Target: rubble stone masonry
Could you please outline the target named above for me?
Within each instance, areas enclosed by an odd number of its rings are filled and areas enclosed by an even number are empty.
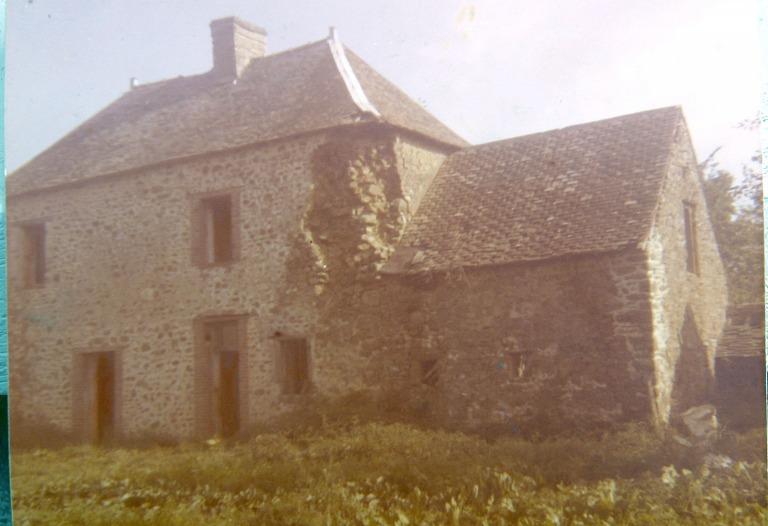
[[[694,153],[687,133],[680,133],[674,144],[675,149],[645,249],[648,254],[653,321],[656,410],[662,422],[669,421],[671,414],[681,412],[698,403],[708,401],[714,379],[714,360],[718,341],[722,336],[726,318],[727,292],[724,272],[713,231],[710,224]],[[686,240],[686,207],[693,213],[693,223],[694,261],[689,264],[686,248],[690,240]]]
[[[474,425],[494,423],[517,428],[534,427],[538,430],[612,423],[634,419],[649,419],[651,406],[647,387],[653,377],[653,341],[647,330],[651,316],[647,275],[643,251],[630,249],[620,253],[568,258],[556,261],[461,270],[439,275],[394,276],[345,294],[329,311],[327,330],[317,335],[316,344],[330,350],[353,346],[367,367],[354,369],[364,385],[401,386],[407,389],[416,408],[450,422]],[[432,376],[424,377],[433,363],[436,368]]]
[[[122,361],[122,434],[154,433],[187,436],[194,434],[195,382],[193,320],[205,316],[244,315],[247,328],[247,392],[241,394],[249,402],[243,425],[277,408],[278,398],[274,375],[272,332],[279,326],[283,331],[307,335],[316,320],[308,287],[287,282],[286,266],[311,189],[307,168],[311,154],[325,139],[320,135],[166,165],[12,199],[8,218],[10,253],[18,256],[10,262],[10,329],[14,408],[21,420],[31,418],[72,430],[74,398],[79,385],[72,385],[74,356],[81,352],[120,349]],[[200,195],[231,192],[239,202],[240,259],[225,264],[199,266],[192,256],[192,215]],[[44,287],[24,288],[21,277],[21,232],[14,225],[27,221],[44,221],[46,230],[47,275]]]
[[[703,401],[725,315],[726,287],[688,138],[680,136],[647,242],[616,251],[564,257],[545,261],[396,275],[381,274],[448,150],[401,133],[362,125],[346,131],[337,129],[164,164],[71,185],[9,196],[9,308],[12,415],[16,423],[50,424],[88,438],[89,368],[97,367],[91,353],[114,353],[114,433],[124,436],[209,436],[222,424],[210,420],[222,399],[238,405],[230,418],[242,430],[294,406],[311,392],[333,395],[365,388],[406,392],[413,408],[455,422],[548,430],[609,424],[634,419],[668,421],[671,413]],[[43,224],[45,241],[45,283],[29,283],[25,227]],[[223,260],[207,246],[206,222],[218,221],[233,226]],[[307,373],[286,387],[280,380],[292,366],[302,375],[306,364],[291,366],[284,351],[301,357],[308,348]],[[236,385],[236,392],[222,394],[224,378]],[[213,348],[238,355],[214,360]],[[696,251],[696,267],[691,267],[690,250]]]
[[[83,355],[112,351],[118,357],[117,433],[125,436],[158,435],[192,436],[206,433],[198,408],[210,396],[199,378],[211,376],[210,367],[196,350],[195,328],[204,320],[244,319],[238,388],[241,430],[292,405],[298,397],[282,394],[276,376],[276,359],[281,337],[307,338],[310,347],[312,380],[319,389],[332,391],[364,386],[357,344],[331,349],[314,343],[327,330],[319,317],[329,299],[317,280],[318,269],[326,270],[314,244],[336,244],[330,250],[330,279],[369,278],[376,264],[390,251],[410,216],[407,200],[418,200],[445,153],[390,134],[381,134],[375,147],[347,146],[338,159],[342,138],[332,133],[320,133],[151,167],[43,191],[10,196],[8,209],[11,389],[15,422],[51,425],[86,436],[83,421]],[[233,243],[237,244],[231,261],[206,264],[196,252],[195,215],[204,199],[225,195],[232,199]],[[329,175],[340,179],[349,190],[326,219],[311,210],[323,188],[317,168],[318,157],[330,151],[344,170]],[[29,286],[25,281],[24,225],[44,224],[46,264],[44,285]],[[335,257],[338,247],[353,247],[352,259]],[[356,227],[332,237],[343,218]],[[369,242],[365,249],[356,248],[364,236]]]

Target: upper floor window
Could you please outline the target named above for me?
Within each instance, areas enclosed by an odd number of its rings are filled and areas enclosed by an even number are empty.
[[[225,193],[201,197],[196,203],[193,220],[193,257],[197,265],[212,265],[228,263],[239,259],[239,216],[238,197],[237,193]]]
[[[22,227],[23,235],[23,277],[25,286],[30,287],[42,285],[45,283],[46,271],[46,231],[44,223],[27,224]]]
[[[684,223],[685,233],[686,255],[686,266],[688,271],[698,275],[699,271],[699,259],[697,233],[695,217],[696,208],[694,204],[685,202],[684,205]]]

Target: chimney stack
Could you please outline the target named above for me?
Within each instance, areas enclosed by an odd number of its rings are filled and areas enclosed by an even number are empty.
[[[212,72],[218,77],[234,80],[238,78],[242,72],[252,59],[266,56],[266,31],[261,27],[251,24],[236,17],[229,17],[212,21],[210,25],[213,44],[213,67]]]

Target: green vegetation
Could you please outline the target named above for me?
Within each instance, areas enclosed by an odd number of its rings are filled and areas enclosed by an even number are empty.
[[[218,524],[285,525],[368,524],[372,525],[503,524],[539,525],[554,524],[670,525],[717,524],[763,525],[767,522],[766,495],[765,432],[761,429],[744,435],[730,435],[718,447],[735,461],[728,468],[707,468],[703,452],[688,448],[641,425],[630,425],[606,435],[584,438],[563,436],[540,440],[498,436],[492,440],[474,435],[422,428],[403,423],[366,421],[339,416],[289,430],[265,430],[246,440],[211,445],[193,444],[142,449],[105,449],[80,446],[19,451],[12,458],[15,522],[20,525],[54,524],[59,525],[214,525]]]
[[[721,169],[715,159],[716,149],[701,166],[704,176],[704,190],[710,216],[725,268],[728,281],[730,303],[734,305],[746,303],[764,303],[764,254],[763,249],[764,245],[763,194],[761,165],[762,159],[759,151],[755,153],[750,162],[743,165],[741,177],[737,177],[726,170]],[[759,118],[741,123],[740,127],[752,130],[759,128]]]

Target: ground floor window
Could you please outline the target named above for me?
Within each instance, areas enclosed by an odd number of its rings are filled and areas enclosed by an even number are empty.
[[[434,386],[438,383],[438,359],[426,359],[420,361],[420,372],[422,384]]]
[[[307,393],[310,389],[309,344],[305,338],[282,338],[278,340],[279,346],[276,362],[277,379],[281,389],[281,394],[292,395]]]

